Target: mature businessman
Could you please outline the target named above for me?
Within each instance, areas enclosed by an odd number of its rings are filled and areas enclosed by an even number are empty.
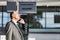
[[[22,32],[21,30],[18,26],[18,22],[17,24],[18,21],[23,24],[25,24],[25,22],[21,17],[20,19],[20,14],[16,11],[12,12],[10,14],[11,21],[6,24],[6,40],[24,40],[23,34],[23,30]]]

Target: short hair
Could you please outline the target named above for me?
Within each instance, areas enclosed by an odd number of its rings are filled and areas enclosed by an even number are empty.
[[[10,12],[10,17],[12,20],[12,14],[17,11],[12,11],[14,12]]]
[[[12,20],[12,14],[15,12],[10,12],[10,17]]]

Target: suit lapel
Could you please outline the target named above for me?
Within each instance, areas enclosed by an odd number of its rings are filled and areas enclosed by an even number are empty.
[[[13,25],[17,28],[19,32],[21,31],[19,27],[18,28],[18,24],[17,26],[13,21],[11,21]]]

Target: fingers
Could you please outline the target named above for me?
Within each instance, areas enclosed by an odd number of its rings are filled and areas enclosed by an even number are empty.
[[[25,24],[25,23],[24,19],[20,18],[20,23]]]

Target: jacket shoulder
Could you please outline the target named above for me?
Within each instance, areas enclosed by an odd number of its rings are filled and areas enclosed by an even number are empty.
[[[6,30],[6,33],[9,28],[11,22],[10,21],[6,23],[5,28],[5,32]]]

